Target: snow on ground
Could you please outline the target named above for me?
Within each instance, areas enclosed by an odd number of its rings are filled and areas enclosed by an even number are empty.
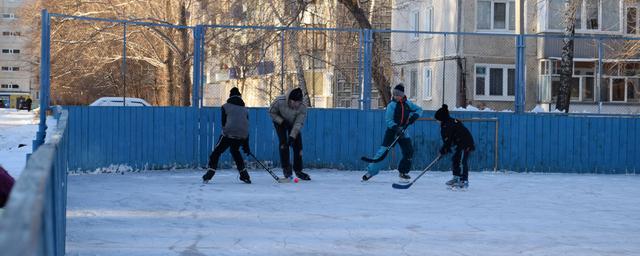
[[[634,175],[524,174],[520,173],[471,173],[469,191],[449,191],[444,184],[451,174],[444,172],[433,172],[426,175],[408,190],[395,190],[390,186],[397,178],[397,172],[384,172],[367,183],[360,182],[361,171],[310,170],[313,181],[296,184],[276,184],[265,171],[255,170],[251,172],[253,185],[241,184],[234,170],[220,170],[211,184],[201,185],[202,171],[174,170],[71,175],[68,184],[67,255],[516,255],[636,255],[640,250],[640,178]]]
[[[17,179],[25,166],[26,160],[26,154],[32,152],[32,142],[35,138],[38,127],[39,121],[33,112],[28,112],[24,110],[18,111],[15,109],[8,109],[2,108],[0,111],[0,163],[9,173],[13,177]],[[21,144],[27,145],[22,147],[17,147]]]

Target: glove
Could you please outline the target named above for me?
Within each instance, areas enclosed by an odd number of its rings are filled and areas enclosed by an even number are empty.
[[[288,145],[292,146],[294,144],[295,140],[295,138],[291,136],[289,136],[287,141]]]
[[[246,144],[243,144],[242,148],[243,152],[247,155],[251,155],[252,154],[249,146],[248,143],[244,143]]]
[[[397,136],[401,134],[402,134],[403,131],[401,127],[397,125],[393,125],[395,126],[391,127],[391,131],[392,129],[396,135]]]
[[[446,147],[443,146],[439,151],[439,152],[441,155],[445,155],[449,153],[450,149]]]
[[[415,123],[415,122],[419,117],[419,115],[415,114],[413,114],[409,119],[407,125],[411,125],[411,124]]]

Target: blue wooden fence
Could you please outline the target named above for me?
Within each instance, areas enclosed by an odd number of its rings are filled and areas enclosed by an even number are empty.
[[[491,170],[495,168],[516,171],[597,173],[633,173],[640,168],[636,145],[640,145],[640,137],[636,133],[640,127],[640,119],[636,116],[606,116],[550,114],[522,114],[491,112],[452,112],[453,117],[463,120],[474,136],[477,148],[471,159],[473,170]],[[69,165],[71,169],[92,169],[113,164],[125,164],[137,169],[164,169],[172,167],[206,167],[209,155],[220,133],[220,109],[215,107],[200,109],[173,107],[133,108],[117,107],[69,107],[70,156]],[[382,110],[310,109],[303,131],[304,157],[305,168],[363,169],[366,165],[358,159],[364,155],[371,156],[380,144],[384,130]],[[250,135],[251,148],[258,158],[278,167],[279,161],[276,136],[266,108],[250,108],[251,128]],[[441,144],[438,123],[430,119],[434,113],[426,111],[422,119],[409,129],[415,149],[414,160],[414,169],[420,169],[432,160]],[[395,168],[399,159],[398,149],[384,162],[391,168]],[[228,153],[221,158],[221,167],[231,167],[232,162]],[[435,167],[439,170],[448,170],[450,164],[448,157]]]

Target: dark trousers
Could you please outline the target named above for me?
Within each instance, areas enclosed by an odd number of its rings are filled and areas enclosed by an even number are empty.
[[[285,177],[292,177],[292,172],[290,164],[289,155],[290,154],[288,141],[288,135],[291,131],[291,128],[285,128],[284,126],[280,125],[274,123],[275,129],[278,136],[279,142],[279,149],[281,164],[283,169],[283,173]],[[302,153],[302,134],[298,133],[297,137],[296,137],[292,146],[294,155],[293,156],[293,169],[295,172],[299,172],[303,170]]]
[[[399,164],[398,169],[400,173],[407,173],[410,171],[412,163],[412,159],[414,151],[412,146],[411,139],[407,137],[403,134],[401,138],[399,138],[397,142],[400,146],[402,157]],[[384,137],[382,147],[388,147],[392,143],[396,136],[395,132],[391,129],[387,129]]]
[[[220,157],[223,152],[230,148],[230,152],[236,164],[238,171],[241,171],[245,169],[244,161],[241,154],[239,150],[243,144],[245,140],[229,138],[222,136],[220,136],[219,140],[209,158],[209,162],[208,166],[213,169],[217,169],[218,162]]]
[[[461,180],[465,181],[468,180],[468,170],[469,172],[468,160],[472,150],[456,148],[456,150],[452,158],[453,166],[452,171],[453,175],[461,177]],[[461,171],[460,165],[462,162],[462,169]]]

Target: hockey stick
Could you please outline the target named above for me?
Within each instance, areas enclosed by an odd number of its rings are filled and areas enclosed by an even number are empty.
[[[413,185],[416,181],[428,171],[430,170],[430,168],[443,156],[440,154],[438,154],[438,156],[421,172],[414,180],[409,183],[405,184],[401,184],[397,183],[392,184],[392,187],[396,189],[407,189]]]
[[[269,169],[251,153],[247,154],[251,156],[252,156],[254,160],[260,164],[277,182],[282,183],[288,183],[290,180],[286,178],[279,178],[274,172]]]
[[[361,161],[362,160],[369,163],[376,163],[381,161],[384,160],[384,159],[390,150],[390,149],[394,147],[394,146],[402,135],[403,135],[408,126],[404,126],[400,133],[401,134],[398,134],[392,143],[387,147],[382,155],[375,159],[366,157],[365,156],[361,157]]]

